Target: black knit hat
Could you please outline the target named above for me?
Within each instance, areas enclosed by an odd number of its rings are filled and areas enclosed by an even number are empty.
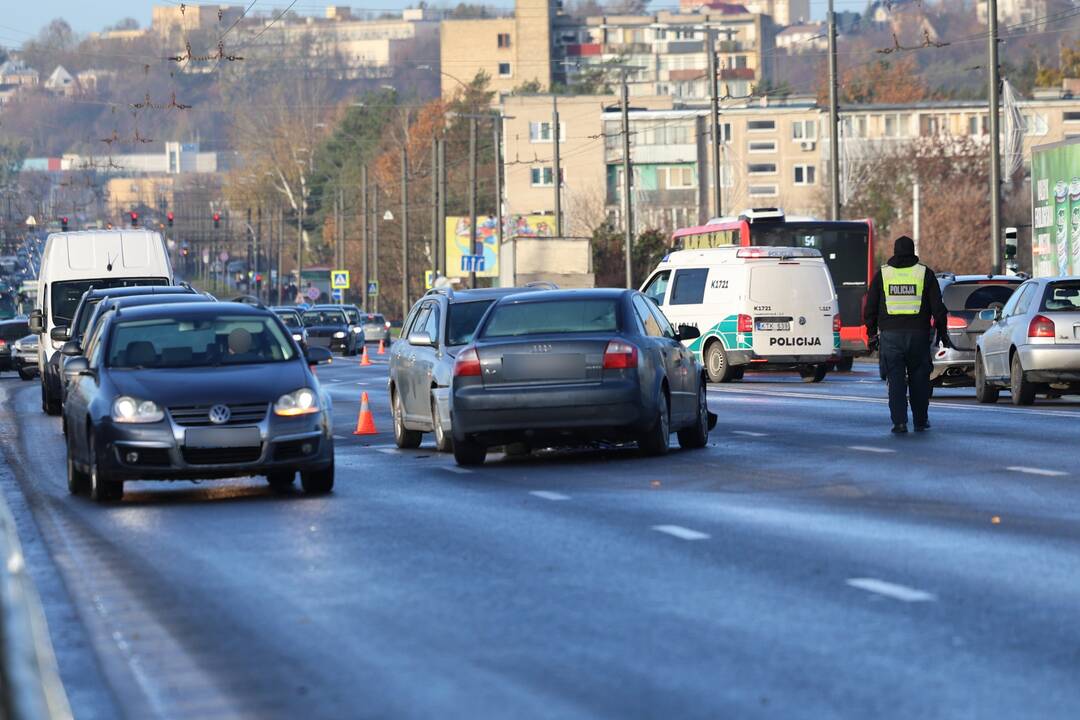
[[[913,239],[905,235],[902,235],[895,240],[894,247],[894,255],[901,256],[910,256],[915,255],[915,247]]]

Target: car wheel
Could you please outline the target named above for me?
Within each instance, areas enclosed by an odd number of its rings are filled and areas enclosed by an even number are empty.
[[[399,394],[395,392],[393,396],[393,414],[394,436],[397,447],[404,449],[414,449],[420,446],[423,434],[418,431],[407,429],[404,424],[404,411],[402,402]]]
[[[295,472],[291,471],[275,471],[267,475],[267,480],[270,487],[275,493],[285,493],[292,489],[295,478]]]
[[[639,449],[648,456],[662,456],[668,452],[670,441],[669,401],[666,393],[662,391],[657,400],[658,409],[657,416],[652,425],[638,440]]]
[[[828,372],[828,365],[823,363],[815,365],[801,366],[798,371],[803,382],[810,383],[818,383],[824,380]]]
[[[1000,392],[999,388],[990,385],[987,380],[983,360],[981,354],[977,354],[975,361],[975,389],[977,402],[985,404],[992,404],[998,401]]]
[[[24,368],[20,368],[18,371],[19,378],[24,381],[28,381],[34,378],[33,372],[28,370]]]
[[[677,435],[680,446],[685,449],[700,449],[707,445],[709,430],[709,421],[705,383],[700,384],[696,419],[692,425],[678,431]]]
[[[89,447],[89,454],[91,467],[90,478],[90,498],[97,502],[108,502],[119,501],[123,495],[123,482],[111,480],[108,476],[100,467],[99,459],[97,454],[96,443],[93,438],[92,432],[90,432]]]
[[[1018,353],[1014,353],[1011,361],[1010,372],[1011,399],[1013,404],[1019,406],[1030,405],[1034,402],[1036,390],[1035,384],[1025,379],[1024,373]]]
[[[42,410],[46,415],[55,416],[59,415],[61,411],[61,404],[59,400],[54,398],[47,388],[47,383],[43,378],[41,386],[42,406]]]
[[[835,363],[835,368],[837,372],[842,372],[846,373],[852,371],[853,367],[854,357],[848,356],[843,358]]]
[[[332,461],[327,468],[315,471],[301,471],[301,484],[305,493],[315,495],[328,493],[332,490],[334,483],[334,465]]]
[[[718,383],[728,382],[732,377],[732,370],[725,350],[722,344],[719,340],[715,340],[706,347],[704,355],[706,370],[709,382]]]
[[[70,435],[67,444],[67,481],[69,493],[74,495],[86,492],[89,488],[90,478],[88,474],[77,469],[73,459],[73,450]]]
[[[486,446],[470,440],[455,440],[453,443],[453,452],[456,464],[462,466],[478,466],[483,464],[486,458],[487,450]]]
[[[437,404],[434,397],[431,398],[431,405],[433,432],[436,448],[438,452],[447,453],[452,451],[453,447],[452,435],[448,434],[442,424],[437,408]]]

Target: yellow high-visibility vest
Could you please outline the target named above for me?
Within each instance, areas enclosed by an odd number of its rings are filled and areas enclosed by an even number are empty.
[[[889,315],[917,315],[921,310],[924,285],[927,269],[923,264],[917,264],[906,268],[897,268],[887,265],[881,267],[882,278],[886,304],[886,310]]]

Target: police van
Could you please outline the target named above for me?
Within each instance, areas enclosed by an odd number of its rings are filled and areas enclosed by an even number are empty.
[[[687,324],[698,328],[701,336],[687,344],[700,358],[712,383],[741,379],[747,367],[757,370],[796,370],[805,382],[819,382],[826,376],[829,366],[839,358],[841,325],[835,288],[819,250],[811,248],[735,246],[672,252],[663,259],[641,289],[660,306],[673,325]]]

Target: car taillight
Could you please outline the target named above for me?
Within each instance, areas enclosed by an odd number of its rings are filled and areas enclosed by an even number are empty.
[[[839,315],[834,315],[833,322],[833,332],[840,332],[842,328],[842,323],[841,319]]]
[[[476,348],[467,348],[459,353],[455,361],[454,370],[454,377],[481,376],[481,366]]]
[[[385,321],[384,325],[386,329],[390,329],[391,325],[392,324],[388,321]]]
[[[739,314],[737,321],[737,331],[740,333],[749,333],[753,331],[753,322],[751,316],[742,314]]]
[[[638,349],[634,345],[618,340],[612,340],[608,344],[605,350],[603,361],[603,368],[615,370],[620,369],[629,369],[636,368],[638,364]]]
[[[966,319],[962,317],[950,314],[947,317],[947,325],[948,329],[964,329],[968,327],[968,323]]]
[[[1055,325],[1053,321],[1045,316],[1041,315],[1036,315],[1030,322],[1028,330],[1028,337],[1032,338],[1036,337],[1051,338],[1055,337]]]

